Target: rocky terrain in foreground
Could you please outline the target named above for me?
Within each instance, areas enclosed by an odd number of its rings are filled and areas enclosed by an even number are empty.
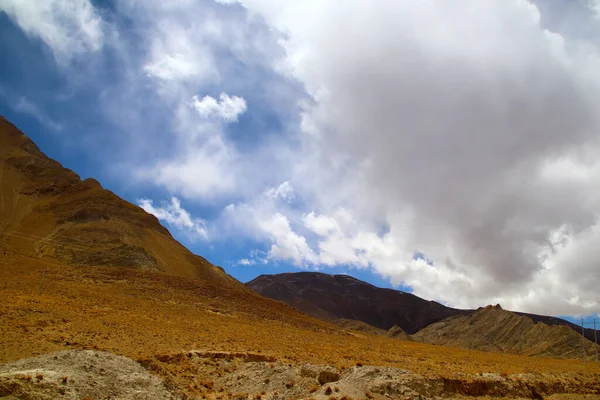
[[[541,399],[568,393],[571,399],[598,399],[600,385],[587,379],[566,380],[564,375],[547,374],[543,375],[527,374],[505,375],[490,373],[474,375],[462,374],[451,378],[426,376],[399,368],[358,365],[343,369],[325,365],[285,363],[259,353],[243,353],[194,351],[162,355],[153,360],[134,360],[108,353],[88,350],[84,351],[65,351],[18,361],[0,366],[0,396],[4,398],[42,400],[58,398],[71,399],[99,399],[110,398],[130,400],[143,399],[262,399],[266,400],[303,399],[327,400],[336,399],[423,399],[496,397]]]

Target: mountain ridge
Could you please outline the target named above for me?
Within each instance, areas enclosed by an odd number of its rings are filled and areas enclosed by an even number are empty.
[[[459,315],[467,316],[475,313],[484,308],[483,306],[476,310],[464,310],[447,307],[436,302],[422,299],[412,294],[388,288],[381,288],[347,275],[331,275],[318,272],[299,272],[269,275],[263,274],[245,284],[264,296],[285,302],[314,317],[330,321],[354,319],[380,329],[388,330],[394,325],[398,325],[405,333],[412,335],[431,324]],[[427,310],[431,307],[444,310],[448,315],[443,318],[438,314],[434,314],[425,319],[429,324],[413,324],[416,318],[402,321],[394,319],[386,320],[385,324],[373,324],[373,314],[368,318],[355,314],[347,310],[343,311],[333,309],[337,304],[326,296],[340,295],[339,291],[327,292],[319,288],[315,289],[308,287],[320,280],[310,280],[308,276],[314,276],[320,279],[330,279],[332,284],[339,284],[339,278],[352,283],[343,294],[345,297],[352,296],[352,288],[362,289],[366,288],[370,291],[376,291],[382,294],[379,300],[388,296],[399,296],[399,298],[411,299],[418,298],[414,303],[419,305],[423,310]],[[570,322],[557,317],[509,311],[518,316],[530,318],[535,324],[541,322],[550,326],[567,326],[576,333],[581,335],[581,327]],[[594,329],[585,329],[585,336],[590,342],[594,340]],[[319,290],[323,297],[315,296],[297,295],[301,290],[304,294]],[[372,313],[377,314],[377,305],[372,305],[370,309]],[[357,293],[357,299],[365,299],[364,295]],[[402,306],[402,302],[396,302],[396,306]],[[308,279],[297,279],[293,277],[304,277]],[[349,326],[348,321],[343,324]]]
[[[34,257],[71,265],[107,265],[163,272],[179,276],[206,279],[217,284],[238,286],[242,289],[243,285],[201,256],[195,255],[173,238],[168,229],[161,225],[158,219],[137,206],[122,199],[112,192],[103,188],[97,180],[90,178],[83,180],[74,172],[64,167],[58,162],[46,156],[32,140],[4,117],[0,115],[0,249]]]
[[[472,311],[452,309],[436,302],[425,300],[413,294],[376,286],[347,275],[330,275],[317,272],[299,272],[273,275],[262,275],[245,284],[261,295],[285,302],[312,316],[331,321],[342,319],[358,320],[387,331],[395,325],[399,326],[406,334],[411,334],[432,323],[451,316]]]
[[[413,339],[421,342],[460,347],[477,350],[503,352],[531,356],[545,356],[567,358],[581,358],[584,350],[588,356],[595,355],[599,347],[582,336],[566,325],[548,325],[542,322],[534,322],[531,318],[505,310],[497,305],[483,307],[470,315],[458,315],[432,324],[413,335]]]

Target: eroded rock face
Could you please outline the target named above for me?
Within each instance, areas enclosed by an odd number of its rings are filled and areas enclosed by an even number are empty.
[[[64,351],[18,361],[0,366],[0,397],[26,398],[32,400],[68,399],[79,400],[86,397],[94,399],[113,398],[128,400],[152,400],[175,399],[174,395],[166,388],[162,380],[149,372],[132,359],[110,353],[88,350],[81,351]]]

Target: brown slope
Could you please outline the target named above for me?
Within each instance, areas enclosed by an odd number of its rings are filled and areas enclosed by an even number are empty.
[[[392,337],[398,339],[411,341],[412,337],[404,332],[398,325],[395,325],[389,329],[387,333],[387,336]]]
[[[271,275],[262,275],[246,284],[263,296],[282,301],[312,316],[326,320],[335,320],[344,319],[361,321],[380,329],[388,330],[396,324],[405,332],[411,334],[432,323],[454,315],[471,313],[473,311],[453,309],[432,301],[428,301],[411,294],[395,290],[380,288],[346,275],[331,275],[313,272],[302,272]]]
[[[531,319],[503,309],[498,305],[484,307],[471,315],[455,316],[433,324],[413,335],[413,339],[423,342],[461,347],[479,350],[504,352],[522,355],[535,356],[546,356],[566,358],[582,358],[584,348],[588,356],[595,356],[598,346],[587,340],[584,340],[582,336],[566,325],[557,325],[551,326],[540,322],[536,323]]]
[[[175,240],[154,216],[105,189],[94,179],[80,180],[79,176],[48,157],[25,135],[4,118],[0,116],[0,250],[72,265],[118,266],[146,270],[159,271],[178,276],[204,279],[218,284],[237,285],[244,290],[235,280],[200,256],[196,256]]]

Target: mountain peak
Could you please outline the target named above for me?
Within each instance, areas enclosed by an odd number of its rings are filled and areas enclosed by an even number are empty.
[[[413,333],[432,323],[454,315],[472,312],[467,310],[458,310],[425,300],[411,294],[391,289],[380,288],[348,275],[331,275],[318,272],[300,272],[272,275],[262,275],[246,284],[261,295],[285,302],[312,316],[328,320],[344,319],[361,321],[377,328],[387,330],[396,325],[408,334]]]
[[[2,178],[0,182],[3,198],[0,208],[0,234],[2,247],[35,258],[42,258],[69,265],[104,265],[158,271],[179,276],[201,278],[228,285],[238,283],[220,270],[201,257],[194,255],[172,237],[167,229],[161,225],[157,218],[102,187],[98,181],[92,178],[82,181],[78,175],[45,155],[33,141],[5,118],[0,117],[0,164],[2,168]]]

